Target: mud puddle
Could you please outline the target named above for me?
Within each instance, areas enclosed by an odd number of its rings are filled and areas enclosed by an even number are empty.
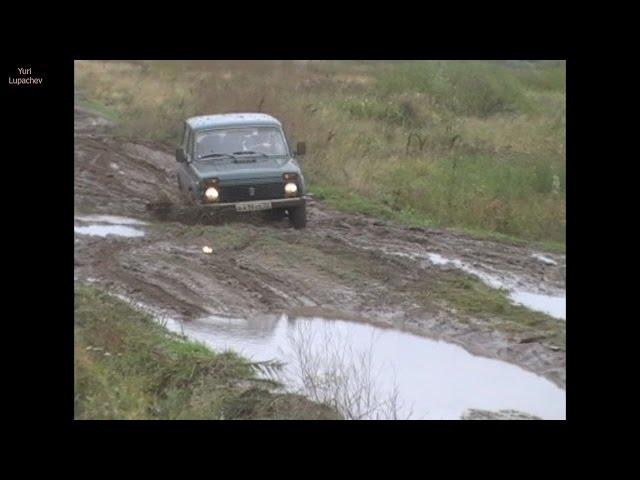
[[[113,215],[77,215],[74,220],[84,223],[99,223],[104,224],[127,225],[146,225],[147,222],[132,218]]]
[[[105,237],[111,235],[126,237],[139,237],[144,236],[144,231],[131,227],[119,225],[88,225],[86,226],[74,226],[74,232],[78,234]]]
[[[566,320],[566,295],[563,290],[556,289],[553,294],[541,292],[536,286],[506,272],[495,271],[490,273],[485,270],[478,268],[458,259],[446,257],[438,253],[430,252],[423,253],[414,251],[410,253],[399,251],[387,251],[386,253],[424,262],[430,266],[441,267],[453,267],[477,278],[490,287],[496,289],[508,291],[508,297],[514,304],[521,305],[529,309],[542,312],[555,318]],[[532,254],[531,256],[546,265],[558,265],[555,261],[541,254]]]
[[[556,295],[544,293],[537,291],[535,286],[530,285],[525,289],[519,286],[524,283],[517,278],[509,278],[507,275],[493,274],[482,271],[456,259],[450,260],[436,254],[429,254],[429,259],[436,265],[444,265],[451,264],[455,267],[477,278],[489,286],[496,289],[508,291],[508,297],[514,304],[521,305],[532,310],[539,311],[558,319],[566,320],[566,296],[563,290],[556,291]]]
[[[514,410],[546,419],[564,419],[566,415],[565,391],[546,379],[509,363],[472,355],[459,346],[414,335],[393,329],[348,321],[276,315],[252,319],[237,319],[213,316],[183,323],[168,319],[162,320],[167,328],[203,343],[216,351],[233,350],[254,361],[264,362],[276,360],[285,363],[276,375],[290,390],[312,396],[311,387],[338,377],[354,395],[363,389],[381,405],[365,414],[364,418],[389,418],[389,400],[393,399],[393,416],[402,419],[460,419],[468,409],[495,411]]]
[[[556,318],[566,320],[566,296],[554,296],[523,291],[513,291],[509,294],[509,298],[515,303],[524,306],[530,309],[539,311]]]
[[[489,286],[496,289],[507,291],[509,299],[512,303],[526,307],[526,308],[544,313],[558,319],[566,320],[566,296],[564,291],[558,291],[556,295],[552,295],[535,291],[535,287],[530,287],[526,290],[516,286],[518,281],[510,281],[505,278],[483,272],[457,260],[449,262],[445,260],[443,264],[440,258],[436,264],[445,265],[448,263],[453,263],[455,267],[479,279]]]
[[[554,260],[542,254],[538,253],[533,253],[531,256],[536,259],[545,264],[548,265],[556,266],[558,263]]]
[[[85,216],[75,216],[74,232],[80,235],[84,235],[104,237],[110,236],[131,237],[141,237],[146,234],[142,229],[133,227],[130,225],[144,225],[147,223],[136,219],[109,215],[89,215]]]

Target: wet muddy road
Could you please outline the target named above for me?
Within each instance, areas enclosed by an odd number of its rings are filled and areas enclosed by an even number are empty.
[[[308,227],[301,231],[292,229],[286,219],[273,222],[256,213],[222,218],[199,218],[199,212],[180,206],[175,176],[177,165],[169,148],[117,139],[109,122],[77,106],[75,132],[75,279],[99,283],[115,293],[152,306],[185,323],[213,315],[246,318],[283,314],[293,317],[319,317],[365,322],[456,344],[471,353],[508,362],[544,377],[565,388],[565,339],[566,323],[564,310],[565,256],[508,244],[476,239],[443,229],[413,228],[362,216],[336,212],[311,199],[308,210]],[[510,301],[508,309],[500,304],[477,308],[476,296],[490,300],[497,289]],[[472,294],[474,301],[467,304],[458,300]],[[535,310],[542,312],[532,316],[519,313]],[[202,247],[211,247],[211,254],[204,253]]]

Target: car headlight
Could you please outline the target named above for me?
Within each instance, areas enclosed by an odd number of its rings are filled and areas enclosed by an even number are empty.
[[[214,187],[209,187],[205,189],[204,195],[206,199],[207,200],[211,202],[217,201],[219,197],[219,193],[218,190]]]
[[[297,193],[298,189],[296,184],[291,182],[287,183],[286,183],[284,187],[284,190],[287,195],[293,195]]]

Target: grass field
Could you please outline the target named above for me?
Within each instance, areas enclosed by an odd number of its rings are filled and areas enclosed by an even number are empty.
[[[176,141],[185,118],[195,115],[239,111],[263,111],[282,119],[290,141],[307,140],[308,154],[300,160],[311,191],[338,209],[377,215],[412,224],[455,227],[484,235],[540,242],[556,250],[563,250],[566,236],[566,99],[564,62],[422,61],[302,61],[179,61],[102,62],[76,61],[76,90],[93,106],[119,120],[120,135],[171,143]]]
[[[82,419],[339,419],[339,415],[329,408],[293,394],[274,393],[275,384],[258,378],[258,371],[267,367],[248,361],[231,352],[214,353],[203,346],[170,333],[148,316],[133,309],[125,303],[92,287],[75,286],[74,331],[75,335],[74,368],[74,418]]]

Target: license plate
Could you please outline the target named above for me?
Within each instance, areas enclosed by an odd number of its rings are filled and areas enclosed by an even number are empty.
[[[267,210],[272,208],[271,202],[266,201],[264,202],[260,202],[240,203],[236,204],[236,212],[249,212],[254,211]]]

